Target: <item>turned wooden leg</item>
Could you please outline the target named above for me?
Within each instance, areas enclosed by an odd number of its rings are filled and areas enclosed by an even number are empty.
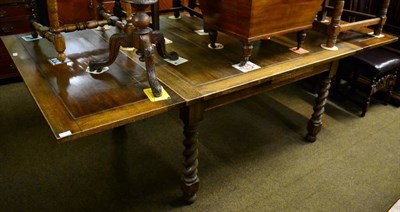
[[[196,194],[199,188],[199,179],[197,175],[198,161],[198,126],[199,122],[203,119],[203,115],[204,111],[202,104],[194,104],[196,105],[186,106],[180,110],[180,117],[184,125],[184,129],[183,133],[185,137],[183,144],[185,148],[183,152],[184,159],[183,163],[184,167],[181,186],[185,203],[192,204],[196,199]]]
[[[245,42],[243,45],[243,59],[240,63],[239,66],[244,66],[248,62],[251,55],[252,50],[253,48],[253,44],[248,42]]]
[[[193,10],[196,8],[196,0],[189,0],[188,3],[189,8]],[[194,16],[194,13],[190,11],[190,13],[189,11],[190,16]]]
[[[155,44],[156,44],[156,48],[158,53],[162,58],[166,59],[175,60],[179,59],[179,55],[175,52],[170,52],[169,54],[166,50],[165,45],[165,41],[164,36],[161,32],[157,31],[152,31],[150,37],[151,35],[151,42]]]
[[[159,9],[159,2],[156,3],[151,5],[151,9],[152,27],[153,30],[160,30],[160,26]]]
[[[38,6],[36,0],[31,0],[31,1],[28,6],[31,12],[29,15],[29,20],[31,29],[31,33],[32,37],[37,38],[39,34],[38,33],[35,28],[33,24],[33,22],[37,22],[38,17]]]
[[[374,35],[381,35],[382,33],[383,28],[385,23],[386,23],[388,7],[389,7],[390,0],[383,0],[381,4],[381,6],[378,12],[377,16],[381,18],[381,19],[378,25],[375,26],[374,31]]]
[[[172,4],[173,8],[178,8],[178,7],[180,8],[182,4],[181,5],[181,0],[174,0],[172,1],[173,5]],[[175,18],[176,18],[180,17],[180,13],[179,9],[177,10],[175,10],[174,14]]]
[[[328,27],[328,39],[326,45],[327,48],[331,48],[335,47],[337,39],[341,31],[340,26],[341,15],[344,7],[344,0],[336,0],[334,7],[334,9],[331,22],[329,26]]]
[[[308,132],[306,136],[306,140],[310,142],[315,142],[316,140],[316,135],[320,132],[322,125],[322,116],[324,112],[324,108],[327,101],[327,97],[328,97],[331,79],[332,78],[328,74],[324,74],[323,78],[321,81],[321,85],[317,97],[315,101],[315,105],[313,108],[313,113],[310,120],[309,120],[307,128]]]
[[[123,12],[123,10],[120,0],[115,0],[114,3],[113,10],[113,14],[118,17],[119,20],[123,20],[121,19],[126,15]]]
[[[50,24],[50,27],[55,30],[53,43],[58,54],[57,57],[58,60],[63,61],[66,59],[66,55],[64,52],[66,48],[65,42],[64,38],[58,30],[60,27],[60,25],[58,17],[58,5],[56,0],[47,0],[48,12]]]
[[[297,32],[297,50],[299,50],[300,49],[302,44],[304,43],[306,36],[307,35],[305,30],[304,30]]]
[[[209,32],[208,33],[210,41],[210,46],[213,48],[217,48],[216,43],[216,42],[218,35],[218,31],[213,29],[206,29],[204,30]]]

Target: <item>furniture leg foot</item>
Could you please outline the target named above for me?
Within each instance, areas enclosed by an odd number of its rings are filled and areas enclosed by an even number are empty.
[[[253,44],[251,43],[244,43],[243,48],[243,59],[240,63],[239,66],[244,66],[248,62],[251,55],[252,50],[253,48]]]
[[[298,51],[301,47],[301,46],[304,42],[307,34],[305,30],[303,30],[298,32],[297,33],[297,49]]]
[[[217,48],[216,43],[216,39],[217,41],[218,34],[217,30],[205,29],[205,31],[208,31],[210,42],[210,44],[211,48],[215,48],[213,49]]]
[[[156,48],[158,53],[162,58],[167,59],[173,60],[177,60],[179,59],[179,55],[175,52],[167,52],[165,46],[165,40],[164,36],[161,32],[157,31],[152,31],[150,35],[151,37],[151,42],[155,44],[156,44]]]
[[[309,121],[307,126],[307,130],[308,132],[306,136],[306,140],[310,142],[315,142],[317,138],[316,136],[320,131],[322,127],[322,116],[324,112],[324,108],[327,101],[327,97],[328,97],[331,79],[332,78],[328,75],[329,76],[324,76],[324,77],[321,81],[321,85],[320,90],[317,97],[315,101],[316,104],[313,108],[314,111]]]
[[[154,60],[154,53],[152,45],[150,41],[150,37],[148,33],[144,35],[140,35],[140,49],[143,54],[143,55],[145,62],[148,80],[149,83],[153,94],[156,98],[157,97],[161,96],[162,91],[162,87],[158,80],[156,76]]]
[[[193,183],[188,184],[183,180],[182,184],[181,185],[181,189],[183,193],[183,202],[186,204],[191,204],[195,202],[197,198],[197,194],[196,194],[199,188],[199,181],[197,178],[197,181]]]
[[[90,72],[94,72],[93,73],[97,72],[101,73],[102,68],[110,65],[114,62],[118,55],[120,46],[129,46],[129,42],[128,35],[124,33],[118,33],[120,34],[115,34],[110,37],[109,46],[109,57],[104,60],[100,61],[91,61],[89,62],[89,66]]]

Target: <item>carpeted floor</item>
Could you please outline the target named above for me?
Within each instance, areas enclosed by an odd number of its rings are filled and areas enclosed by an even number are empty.
[[[400,197],[400,109],[390,105],[372,104],[364,119],[357,116],[358,107],[349,101],[329,101],[323,119],[323,128],[316,142],[312,144],[304,142],[305,128],[312,111],[314,97],[299,83],[287,86],[226,106],[207,112],[200,128],[200,154],[199,175],[201,184],[197,202],[189,206],[181,206],[179,185],[182,168],[182,127],[177,110],[120,128],[104,132],[64,144],[57,144],[47,124],[23,83],[0,85],[0,211],[225,211],[388,211]]]

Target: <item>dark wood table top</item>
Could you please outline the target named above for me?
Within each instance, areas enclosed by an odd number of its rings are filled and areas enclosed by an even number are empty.
[[[108,43],[92,29],[83,31],[65,34],[67,46],[66,53],[74,65],[63,64],[54,66],[47,60],[55,57],[56,53],[51,43],[44,38],[37,41],[26,42],[18,35],[7,36],[2,39],[11,55],[15,53],[19,54],[12,57],[24,81],[59,142],[73,139],[119,126],[162,113],[183,104],[185,102],[166,86],[164,86],[171,98],[165,101],[151,102],[144,93],[143,89],[148,87],[145,69],[141,63],[136,63],[124,54],[120,54],[114,64],[109,67],[110,71],[102,74],[96,75],[85,72],[90,59],[107,57],[108,51]],[[164,71],[161,66],[158,71]]]
[[[168,46],[168,49],[178,52],[181,57],[187,58],[189,62],[173,68],[167,68],[167,72],[158,72],[159,78],[185,100],[188,104],[200,98],[204,100],[216,98],[216,97],[268,81],[281,80],[286,80],[292,77],[307,77],[306,74],[299,73],[295,76],[293,71],[300,70],[305,67],[312,67],[327,63],[354,54],[359,51],[393,42],[398,38],[388,35],[382,38],[376,38],[364,33],[350,32],[342,33],[344,40],[337,43],[339,51],[330,51],[322,49],[320,45],[326,42],[326,35],[310,30],[302,47],[311,53],[299,55],[288,49],[296,46],[296,34],[275,37],[270,40],[265,40],[255,43],[250,61],[262,67],[261,68],[250,72],[244,73],[231,66],[240,62],[242,57],[242,45],[238,39],[220,32],[218,43],[219,42],[223,44],[224,48],[220,50],[212,50],[207,47],[209,40],[208,36],[200,36],[192,31],[202,29],[202,24],[201,19],[196,18],[182,17],[182,19],[172,20],[162,17],[161,20],[161,30],[167,38],[171,39],[174,43]]]
[[[251,61],[260,66],[259,70],[243,73],[231,66],[241,61],[242,44],[236,39],[221,33],[218,42],[223,43],[224,49],[216,50],[208,49],[209,37],[197,35],[194,31],[202,28],[201,19],[182,16],[182,19],[172,20],[165,17],[161,17],[161,32],[174,43],[167,45],[168,51],[174,51],[189,61],[176,67],[158,58],[156,62],[157,76],[171,97],[168,101],[150,102],[142,91],[148,86],[144,66],[133,52],[120,53],[115,63],[110,66],[110,71],[100,75],[93,75],[85,72],[90,59],[107,57],[108,51],[107,39],[114,33],[115,29],[103,32],[88,30],[64,34],[67,46],[66,53],[73,63],[72,67],[66,64],[52,66],[47,60],[56,56],[54,48],[50,42],[44,39],[28,43],[21,38],[21,34],[1,37],[11,55],[18,52],[18,56],[12,57],[24,81],[58,140],[63,141],[73,139],[109,129],[162,113],[171,109],[204,101],[212,100],[224,95],[269,82],[275,87],[325,71],[329,63],[363,50],[395,41],[395,37],[388,35],[382,38],[375,38],[362,33],[347,33],[337,44],[339,51],[324,50],[319,46],[326,41],[326,36],[310,30],[303,46],[309,53],[301,55],[291,52],[289,48],[296,46],[296,35],[286,35],[255,43]],[[71,132],[70,136],[62,137],[63,132]],[[321,69],[309,68],[323,65]]]

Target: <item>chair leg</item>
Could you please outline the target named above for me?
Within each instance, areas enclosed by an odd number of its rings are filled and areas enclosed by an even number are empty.
[[[376,85],[372,84],[369,89],[368,95],[366,99],[366,100],[362,106],[362,111],[360,116],[363,117],[364,117],[370,104],[371,100],[371,96],[372,96],[374,92],[374,88],[372,88]]]

